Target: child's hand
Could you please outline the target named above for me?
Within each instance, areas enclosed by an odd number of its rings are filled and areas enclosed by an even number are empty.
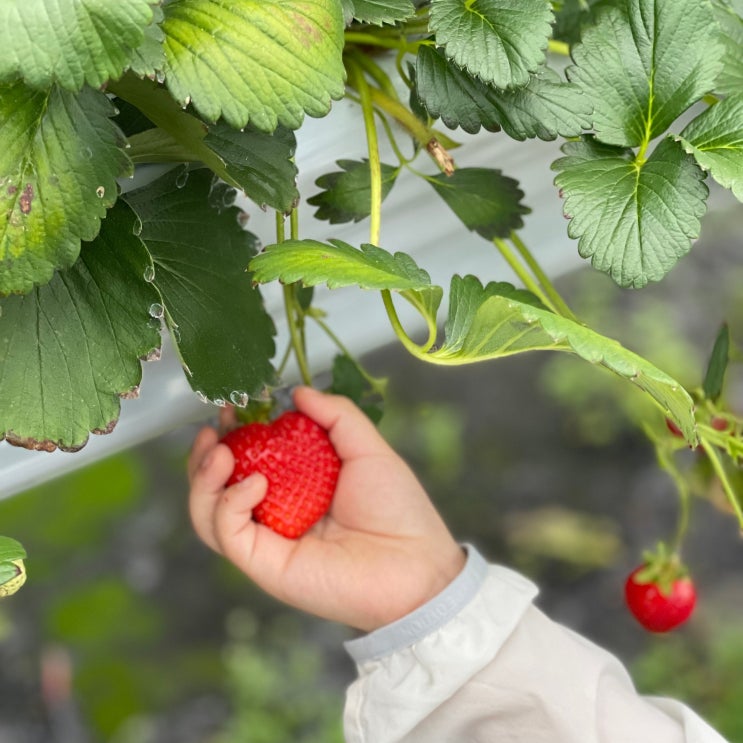
[[[208,427],[199,433],[189,458],[190,513],[196,531],[205,543],[225,556],[262,588],[281,600],[302,610],[367,631],[396,620],[426,602],[446,586],[463,568],[465,557],[412,472],[397,454],[389,447],[366,416],[346,398],[327,395],[305,386],[294,393],[296,407],[328,430],[332,442],[343,463],[330,512],[299,540],[288,540],[252,520],[251,510],[265,495],[266,479],[257,473],[225,490],[234,462],[230,449],[218,442],[218,432]]]

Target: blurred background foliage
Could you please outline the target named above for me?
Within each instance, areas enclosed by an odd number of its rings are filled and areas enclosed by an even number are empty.
[[[0,743],[340,743],[343,693],[354,674],[341,644],[353,634],[347,629],[292,612],[269,599],[199,543],[188,524],[184,465],[195,428],[184,429],[0,504],[0,531],[21,540],[28,552],[28,584],[0,608]],[[691,622],[670,637],[644,634],[624,610],[621,584],[644,550],[673,532],[678,505],[672,481],[657,465],[652,445],[636,423],[645,419],[659,436],[664,433],[664,419],[625,383],[564,355],[534,355],[458,370],[425,368],[395,347],[381,350],[366,361],[372,373],[390,375],[390,397],[380,429],[416,470],[459,539],[477,544],[490,559],[517,567],[541,585],[539,605],[552,616],[620,655],[644,693],[672,695],[689,703],[734,743],[743,743],[743,720],[738,707],[743,688],[743,595],[740,536],[695,452],[680,452],[690,468],[702,469],[684,556],[699,586],[699,607]],[[701,244],[661,285],[626,293],[586,269],[564,277],[558,286],[580,317],[647,357],[691,387],[699,385],[719,323],[729,321],[736,355],[743,327],[743,275],[735,268],[742,224],[722,214],[709,217]],[[743,413],[743,387],[736,357],[727,379],[726,398],[733,411]]]

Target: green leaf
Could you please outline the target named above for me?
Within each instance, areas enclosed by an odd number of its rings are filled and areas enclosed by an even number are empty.
[[[550,0],[440,0],[431,0],[430,28],[434,31],[437,44],[445,48],[447,57],[485,82],[501,89],[525,85],[531,74],[544,62],[546,49],[551,30],[552,14]]]
[[[58,272],[49,283],[23,296],[10,296],[0,302],[0,437],[22,447],[51,451],[57,447],[73,452],[86,444],[90,432],[109,433],[118,419],[121,397],[136,396],[141,379],[141,358],[158,354],[160,343],[159,329],[151,324],[150,309],[159,299],[156,289],[142,278],[153,267],[143,245],[132,231],[137,219],[126,205],[118,201],[104,222],[100,233],[93,242],[84,244],[77,262],[71,268]]]
[[[643,146],[666,131],[673,121],[691,105],[714,88],[716,76],[720,70],[722,49],[717,37],[717,25],[707,0],[623,0],[617,7],[605,7],[598,13],[596,24],[585,29],[581,41],[571,52],[576,65],[568,70],[568,77],[582,88],[594,106],[594,122],[597,138],[604,143],[630,147]]]
[[[580,39],[583,28],[594,21],[596,10],[614,0],[564,0],[564,2],[554,3],[555,11],[554,38],[571,45],[577,43]]]
[[[342,64],[343,22],[340,4],[335,0],[262,0],[258,2],[233,3],[226,0],[173,0],[164,7],[166,17],[164,23],[167,85],[178,102],[184,106],[190,101],[201,115],[213,123],[222,117],[235,128],[243,128],[250,122],[261,131],[273,131],[279,123],[295,130],[301,125],[305,113],[318,118],[328,113],[332,99],[343,98],[345,72]]]
[[[724,384],[724,380],[729,361],[729,330],[728,326],[725,322],[721,327],[717,334],[709,360],[703,383],[703,390],[705,398],[709,400],[716,401],[721,396]]]
[[[720,37],[724,51],[722,57],[722,70],[717,78],[716,91],[723,94],[730,95],[739,94],[743,89],[743,18],[722,2],[712,2],[716,18],[720,28]]]
[[[118,81],[109,85],[108,90],[117,96],[117,100],[137,110],[149,121],[172,137],[172,142],[161,134],[159,138],[165,146],[163,152],[172,151],[178,146],[186,156],[186,160],[199,160],[225,180],[235,186],[226,170],[225,162],[210,148],[203,142],[209,132],[205,123],[179,106],[164,88],[155,81],[146,79],[140,79],[132,74],[126,74]],[[153,133],[147,146],[157,137]]]
[[[9,537],[4,536],[0,536],[0,563],[12,562],[12,561],[20,559],[25,559],[27,555],[26,551],[18,541]]]
[[[269,207],[282,212],[289,212],[299,200],[299,193],[296,186],[297,170],[294,160],[296,141],[294,132],[280,126],[271,134],[248,127],[241,131],[234,129],[223,122],[210,126],[204,143],[222,159],[231,183],[236,184],[256,203],[263,208]]]
[[[363,23],[376,25],[391,24],[408,19],[415,13],[415,6],[411,0],[342,0],[344,15],[347,22],[354,20]]]
[[[191,150],[185,147],[177,141],[167,132],[158,128],[152,128],[132,135],[127,138],[127,153],[130,159],[134,164],[173,163],[201,162],[197,155]]]
[[[352,400],[374,423],[378,423],[383,416],[382,398],[378,395],[356,360],[347,355],[343,354],[335,357],[332,368],[332,383],[329,391],[334,394],[343,395]]]
[[[259,283],[266,283],[277,279],[286,284],[300,281],[308,287],[325,283],[331,289],[353,285],[365,289],[402,291],[407,290],[424,290],[432,286],[427,272],[417,266],[411,257],[401,252],[393,254],[373,245],[365,244],[358,249],[340,240],[330,240],[328,244],[309,239],[301,240],[289,240],[268,246],[250,262],[250,268],[254,273],[253,280]]]
[[[720,185],[731,190],[739,200],[743,202],[743,93],[722,100],[709,108],[688,124],[682,132],[679,138],[686,152],[692,155],[701,168],[709,172]]]
[[[55,270],[73,265],[79,253],[81,240],[93,240],[108,209],[115,201],[118,189],[116,177],[128,171],[130,164],[123,150],[122,134],[111,120],[114,110],[104,94],[85,87],[78,95],[56,88],[43,92],[34,91],[20,83],[0,87],[0,136],[4,144],[0,151],[0,295],[29,292],[34,285],[48,282]]]
[[[330,240],[328,244],[313,240],[286,240],[285,242],[269,245],[250,262],[250,269],[253,273],[253,280],[261,284],[278,279],[286,285],[300,280],[306,287],[327,284],[330,289],[356,285],[364,289],[389,289],[400,291],[407,289],[423,290],[431,286],[431,277],[406,253],[392,254],[373,245],[363,244],[360,250],[340,240]]]
[[[566,156],[555,161],[552,166],[558,173],[555,182],[565,199],[563,209],[570,222],[567,234],[579,240],[578,247],[581,257],[590,258],[594,268],[609,274],[619,286],[639,288],[651,281],[659,281],[690,248],[692,240],[699,235],[701,218],[705,212],[708,192],[702,171],[680,145],[669,138],[663,139],[646,161],[640,164],[631,150],[605,145],[587,137],[579,141],[566,143],[562,149]]]
[[[325,283],[331,289],[354,285],[364,289],[396,291],[417,309],[426,321],[430,331],[435,331],[436,315],[443,293],[441,288],[431,284],[429,274],[417,266],[411,257],[404,253],[392,254],[374,245],[364,244],[358,249],[340,240],[330,240],[329,244],[307,239],[303,240],[290,240],[268,246],[250,264],[254,281],[262,283],[278,280],[286,284],[301,281],[304,286],[314,286]]]
[[[505,283],[491,283],[484,287],[475,276],[453,276],[450,293],[449,314],[445,329],[445,341],[439,350],[420,357],[432,363],[457,365],[504,357],[523,352],[538,350],[556,350],[572,352],[592,364],[602,366],[631,382],[648,394],[679,427],[690,443],[696,443],[696,436],[693,401],[680,384],[644,359],[612,340],[582,325],[542,308],[529,293]]]
[[[357,222],[369,216],[371,204],[371,176],[368,159],[362,161],[340,160],[336,163],[343,170],[325,174],[316,180],[316,185],[325,190],[307,199],[307,203],[318,207],[314,218],[327,220],[332,224],[348,222]],[[382,189],[382,200],[388,195],[399,173],[399,168],[381,163]]]
[[[143,222],[140,235],[151,255],[155,269],[151,279],[161,294],[165,317],[189,382],[194,389],[210,400],[245,405],[248,396],[258,396],[265,386],[275,382],[275,373],[270,361],[275,352],[273,321],[266,311],[259,290],[254,287],[246,266],[256,250],[257,239],[238,224],[239,209],[230,205],[235,193],[216,180],[206,168],[188,172],[175,168],[148,185],[124,196]]]
[[[78,91],[86,84],[98,88],[111,78],[118,78],[130,62],[134,51],[143,43],[146,28],[152,23],[154,0],[120,0],[104,3],[94,0],[9,0],[0,4],[0,81],[7,82],[20,78],[33,87],[46,89],[56,83],[66,90]]]
[[[416,68],[416,91],[431,117],[440,118],[450,129],[459,126],[468,133],[477,133],[481,126],[490,131],[496,131],[501,128],[511,137],[518,140],[536,137],[545,140],[553,140],[559,135],[570,137],[579,135],[583,130],[591,128],[591,104],[575,85],[561,81],[559,74],[544,66],[530,78],[526,86],[506,91],[500,90],[481,82],[447,59],[442,50],[423,45],[418,52]]]
[[[20,572],[20,568],[12,562],[0,562],[0,597],[4,597],[6,594],[2,587],[17,577]]]
[[[9,563],[0,563],[0,598],[4,598],[14,594],[26,583],[26,572],[23,560],[19,559]]]
[[[140,77],[154,77],[164,67],[165,55],[163,46],[164,34],[160,26],[164,18],[164,14],[161,6],[157,5],[153,9],[153,22],[145,29],[143,41],[132,53],[129,64],[129,69]]]
[[[502,174],[500,170],[485,168],[459,168],[450,176],[441,173],[427,180],[468,229],[476,232],[487,240],[506,236],[523,225],[522,216],[531,210],[520,202],[524,195],[518,186],[518,182]]]
[[[165,90],[153,81],[139,79],[132,75],[127,75],[109,87],[126,105],[135,107],[162,131],[153,130],[129,137],[130,152],[137,161],[152,162],[179,160],[193,162],[202,162],[227,183],[243,191],[260,206],[267,205],[280,211],[289,211],[299,197],[295,182],[297,171],[293,160],[296,146],[294,133],[280,126],[272,135],[250,126],[239,132],[221,121],[208,127],[199,119],[182,109]]]
[[[400,292],[400,295],[416,308],[428,325],[430,332],[435,333],[437,321],[437,313],[443,297],[443,290],[440,286],[432,285],[421,289],[409,289]]]

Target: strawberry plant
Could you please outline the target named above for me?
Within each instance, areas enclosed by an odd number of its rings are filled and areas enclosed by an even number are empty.
[[[564,140],[551,174],[567,220],[564,251],[575,251],[622,287],[638,289],[663,279],[691,248],[700,231],[711,181],[743,201],[743,10],[739,0],[267,0],[123,0],[117,3],[10,0],[0,11],[0,438],[30,449],[78,451],[92,434],[112,433],[123,398],[138,396],[143,359],[156,360],[167,331],[195,395],[218,406],[265,400],[291,375],[286,366],[293,356],[304,382],[312,382],[304,328],[316,323],[339,347],[332,386],[366,404],[385,387],[352,359],[313,299],[316,286],[378,292],[393,334],[420,362],[454,367],[537,350],[562,351],[609,370],[653,400],[659,414],[649,429],[662,464],[675,476],[674,452],[691,445],[704,452],[722,484],[730,511],[743,528],[743,507],[728,474],[741,459],[741,419],[724,405],[721,387],[729,353],[718,347],[703,389],[687,391],[672,375],[578,319],[520,234],[524,216],[542,205],[525,203],[517,172],[504,173],[494,162],[458,168],[455,147],[478,131],[519,144],[527,139]],[[437,200],[504,257],[518,278],[518,287],[495,276],[460,273],[453,247],[449,286],[434,284],[425,265],[380,243],[383,208],[403,170],[422,179]],[[307,116],[321,118],[342,98],[355,102],[366,133],[366,152],[331,163],[312,194],[297,190],[296,133]],[[304,238],[296,206],[303,200],[328,224],[368,220],[368,240],[361,245]],[[280,281],[291,345],[276,349],[274,320],[263,301],[262,285]],[[238,191],[247,203],[276,212],[275,234],[253,235],[234,199]],[[152,163],[173,165],[149,184],[130,189],[127,176]],[[428,331],[423,341],[403,326],[399,304],[409,305]],[[666,418],[681,436],[658,433]],[[382,141],[395,156],[382,163]]]

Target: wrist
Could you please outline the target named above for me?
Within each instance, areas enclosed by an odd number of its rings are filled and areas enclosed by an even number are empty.
[[[378,626],[367,634],[345,643],[346,649],[357,662],[381,657],[389,653],[410,645],[449,622],[476,596],[486,578],[488,569],[487,563],[475,548],[469,545],[464,548],[457,546],[458,553],[455,559],[449,565],[450,570],[455,570],[457,565],[464,565],[450,582],[438,593],[394,621]]]
[[[419,553],[416,563],[411,563],[408,569],[406,578],[398,588],[397,600],[388,603],[385,611],[370,618],[361,629],[368,632],[372,632],[396,622],[413,613],[433,600],[448,588],[458,577],[464,569],[468,559],[467,550],[452,540],[451,545],[444,550],[438,548],[434,554]]]

